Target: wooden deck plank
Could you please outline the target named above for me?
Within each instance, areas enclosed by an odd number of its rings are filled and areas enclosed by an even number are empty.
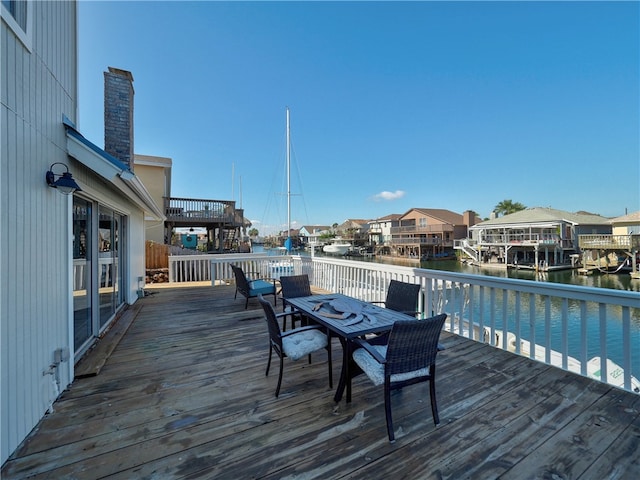
[[[634,422],[628,428],[629,431],[624,434],[619,436],[615,441],[615,447],[607,449],[580,477],[581,480],[589,480],[633,478],[637,478],[637,472],[640,471],[640,416],[638,416]]]
[[[268,352],[267,330],[257,301],[244,310],[244,299],[233,300],[233,287],[164,288],[139,301],[143,308],[96,375],[76,380],[2,469],[2,478],[102,478],[319,478],[515,478],[640,478],[640,396],[444,332],[441,339],[447,348],[438,357],[437,386],[441,425],[433,426],[426,384],[408,387],[392,396],[397,443],[391,444],[387,440],[382,391],[363,376],[354,379],[352,404],[333,402],[333,390],[328,387],[325,352],[313,355],[313,362],[286,360],[281,396],[274,398],[277,367],[266,378],[265,371]],[[338,340],[333,341],[334,381],[338,379],[342,353]]]
[[[555,433],[552,441],[541,445],[520,461],[509,472],[517,478],[524,478],[533,474],[538,478],[550,478],[557,475],[561,475],[572,478],[578,478],[586,472],[596,460],[608,450],[616,449],[622,432],[629,432],[627,427],[638,418],[640,406],[640,398],[629,397],[625,392],[608,390],[606,395],[601,395],[587,408],[582,409],[566,426]],[[623,474],[625,463],[621,463],[616,470],[620,478],[639,478]],[[636,437],[636,442],[632,458],[636,458],[640,450],[640,438]],[[570,454],[579,450],[580,455]]]
[[[142,306],[141,304],[135,304],[125,310],[115,323],[100,340],[85,356],[76,366],[75,371],[75,378],[82,378],[90,376],[94,376],[98,374],[110,356],[137,316]]]

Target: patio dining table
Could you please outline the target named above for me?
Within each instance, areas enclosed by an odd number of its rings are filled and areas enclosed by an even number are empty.
[[[325,327],[341,341],[343,352],[343,359],[340,379],[337,390],[334,396],[334,402],[340,402],[346,387],[347,393],[346,403],[351,402],[351,379],[353,375],[351,361],[352,340],[373,333],[381,334],[390,331],[395,321],[413,320],[414,318],[403,313],[381,307],[346,295],[334,293],[330,294],[314,295],[287,299],[287,303],[291,305],[312,320]]]

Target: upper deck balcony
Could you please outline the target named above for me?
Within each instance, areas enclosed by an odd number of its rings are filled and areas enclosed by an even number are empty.
[[[410,234],[439,234],[449,232],[454,232],[454,228],[452,225],[444,224],[437,224],[433,225],[405,225],[391,228],[391,235]]]
[[[579,235],[579,245],[580,249],[587,250],[591,249],[612,250],[636,251],[640,250],[640,234],[624,235],[615,235],[600,234],[596,235]]]
[[[422,236],[410,237],[404,237],[394,236],[392,239],[392,244],[397,245],[414,245],[437,246],[442,246],[449,247],[454,245],[454,240],[446,240],[439,237],[426,237]]]
[[[565,249],[569,249],[573,248],[573,244],[571,240],[567,239],[561,239],[557,234],[541,233],[490,233],[484,232],[481,236],[477,243],[483,246],[508,246],[535,247],[556,247]]]
[[[235,201],[200,199],[181,198],[173,197],[170,198],[164,197],[164,210],[167,221],[176,227],[219,225],[234,227],[239,227],[243,225],[244,218],[242,209],[237,209]]]

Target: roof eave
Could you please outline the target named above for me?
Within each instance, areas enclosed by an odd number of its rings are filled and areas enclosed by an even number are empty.
[[[164,221],[166,218],[138,177],[123,163],[112,157],[87,140],[73,128],[66,125],[67,151],[68,155],[72,157],[105,179],[127,196],[127,198],[136,204],[147,213],[152,215],[154,220]]]

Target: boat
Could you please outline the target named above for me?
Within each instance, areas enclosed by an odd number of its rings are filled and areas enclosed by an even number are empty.
[[[608,358],[606,359],[607,365],[607,379],[603,380],[601,377],[601,357],[592,357],[587,363],[587,373],[589,377],[611,384],[620,388],[624,388],[624,369]],[[633,391],[640,394],[640,380],[633,376],[631,376],[631,386]]]
[[[323,246],[323,252],[326,253],[336,255],[343,255],[348,252],[351,248],[351,244],[340,240],[335,240],[330,244]]]

